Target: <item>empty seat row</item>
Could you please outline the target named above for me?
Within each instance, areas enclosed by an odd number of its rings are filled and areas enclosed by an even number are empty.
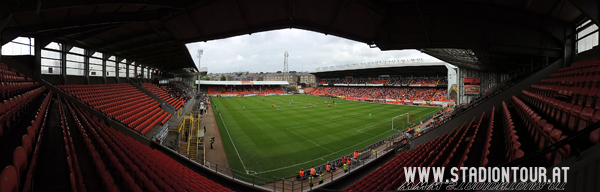
[[[558,86],[563,85],[580,87],[597,88],[600,86],[599,82],[600,80],[600,74],[594,74],[596,75],[582,76],[563,77],[548,79],[544,79],[540,81],[540,85],[553,85]],[[600,66],[599,69],[600,71]]]
[[[109,127],[97,118],[90,115],[87,111],[83,111],[77,107],[72,107],[75,112],[82,123],[85,131],[90,134],[90,142],[93,147],[98,149],[102,155],[94,157],[109,162],[111,169],[121,179],[114,179],[121,181],[124,188],[129,191],[231,191],[201,176],[155,150],[153,150],[133,139]]]
[[[160,98],[171,105],[172,106],[177,110],[183,105],[182,103],[183,99],[173,97],[164,90],[153,84],[149,83],[142,83],[142,85],[144,88]]]
[[[100,179],[105,190],[103,191],[113,191],[111,192],[119,191],[118,187],[115,185],[113,177],[107,169],[105,163],[100,159],[100,155],[94,146],[91,139],[88,135],[86,129],[84,129],[83,124],[87,124],[87,120],[78,116],[71,104],[65,100],[67,104],[67,108],[68,108],[75,123],[76,127],[82,138],[86,148],[91,160],[92,160],[97,174]]]
[[[570,77],[592,76],[596,76],[596,75],[600,74],[600,66],[581,66],[581,67],[567,71],[560,71],[556,73],[550,74],[548,79],[552,79]]]
[[[26,129],[26,134],[22,135],[20,146],[16,147],[13,154],[12,153],[13,164],[6,167],[4,169],[0,175],[0,191],[29,191],[31,188],[31,180],[37,159],[37,155],[41,142],[41,132],[45,123],[49,101],[51,97],[51,92],[44,100],[42,104],[38,109],[34,119],[31,122],[30,126],[21,129]],[[10,154],[3,157],[11,158]]]
[[[520,149],[521,147],[521,143],[517,134],[512,117],[505,102],[503,102],[502,105],[502,113],[504,129],[504,136],[506,145],[505,149],[507,152],[506,156],[509,161],[519,158],[523,156],[524,156],[524,152]]]
[[[491,142],[493,134],[494,125],[495,121],[494,122],[495,116],[495,107],[492,107],[489,124],[488,125],[488,129],[485,135],[486,136],[484,144],[484,147],[481,155],[480,166],[482,167],[486,167],[486,166],[489,161],[487,157],[491,153],[490,149],[491,145]]]
[[[552,123],[548,123],[542,116],[537,113],[526,104],[515,96],[513,96],[512,100],[515,105],[521,119],[525,123],[527,132],[529,136],[533,139],[536,144],[538,149],[542,149],[567,137],[561,130],[555,127]],[[570,156],[570,146],[566,145],[559,150],[551,153],[546,156],[547,159],[550,164],[554,165],[561,162]]]
[[[21,82],[32,81],[32,79],[31,78],[27,78],[26,75],[20,73],[15,69],[9,69],[7,65],[6,68],[0,68],[0,81],[5,82]]]
[[[31,103],[31,101],[38,97],[46,88],[44,87],[40,87],[35,89],[16,96],[10,98],[1,103],[0,104],[0,137],[4,136],[4,132],[8,130],[15,121],[17,121],[24,111],[28,108]]]
[[[0,80],[0,90],[1,94],[0,95],[0,99],[5,99],[13,97],[13,96],[21,94],[25,92],[29,91],[34,88],[39,87],[39,83],[37,82],[5,82]]]
[[[57,86],[95,109],[131,128],[143,134],[150,132],[154,127],[160,123],[164,124],[171,116],[165,115],[166,112],[160,108],[160,104],[130,84],[125,83],[119,84],[82,85],[59,85]]]
[[[589,125],[600,120],[600,109],[593,108],[586,104],[584,105],[575,104],[548,97],[524,90],[522,93],[523,98],[534,108],[546,117],[548,121],[551,121],[563,128],[561,130],[567,134],[572,134],[585,128]],[[589,141],[595,144],[596,143],[600,142],[600,130],[595,130],[589,134]]]
[[[78,158],[75,153],[75,149],[74,147],[72,138],[70,134],[70,128],[66,119],[66,116],[63,107],[61,99],[59,97],[59,106],[58,106],[60,114],[61,120],[61,125],[63,136],[64,146],[66,153],[66,157],[69,175],[70,177],[70,183],[72,191],[86,191],[85,185],[83,183],[83,178],[79,164]]]
[[[600,93],[598,88],[579,87],[569,86],[559,86],[537,85],[531,85],[531,92],[542,95],[547,97],[559,99],[573,103],[573,104],[586,105],[589,107],[596,107],[600,108],[600,102],[596,102],[599,98]]]
[[[585,68],[597,66],[600,66],[600,61],[597,59],[599,58],[592,58],[584,60],[575,62],[574,62],[570,65],[572,66],[560,68],[558,71],[560,72],[569,71]]]
[[[28,135],[31,137],[27,138],[23,135],[22,143],[30,143],[26,140],[31,138],[31,142],[32,150],[31,159],[28,170],[23,187],[23,192],[28,192],[33,190],[35,171],[37,167],[38,156],[40,149],[43,134],[45,126],[47,122],[46,120],[48,115],[49,110],[49,106],[52,98],[52,90],[47,95],[34,118],[31,122],[31,126],[27,128]],[[31,135],[35,135],[32,138]]]

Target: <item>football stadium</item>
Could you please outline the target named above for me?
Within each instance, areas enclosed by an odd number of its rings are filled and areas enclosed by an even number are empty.
[[[600,49],[599,45],[600,0],[501,1],[361,0],[296,1],[291,0],[231,1],[59,1],[1,1],[0,6],[0,192],[59,191],[375,191],[522,191],[600,191]],[[292,41],[279,41],[278,36],[299,31],[317,36],[292,37]],[[231,40],[229,46],[209,43],[246,36],[249,40]],[[254,62],[256,58],[269,57],[277,53],[277,61]],[[414,58],[415,52],[428,58]]]

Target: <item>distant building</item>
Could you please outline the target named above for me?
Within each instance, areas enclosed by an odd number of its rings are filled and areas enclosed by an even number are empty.
[[[307,72],[299,72],[294,74],[298,77],[300,77],[300,83],[305,83],[307,87],[313,87],[315,85],[316,81],[316,79],[314,75]]]
[[[284,77],[283,73],[267,73],[269,74],[265,74],[264,80],[267,81],[284,81]],[[296,83],[293,78],[294,76],[293,74],[289,73],[285,75],[289,76],[288,77],[288,83],[293,84],[295,84]]]
[[[305,83],[307,87],[308,86],[314,86],[315,82],[315,76],[309,73],[305,72],[298,72],[294,73],[290,73],[286,74],[287,78],[287,82],[291,84],[296,84],[298,80],[299,77],[300,79],[300,83]],[[269,73],[265,74],[264,79],[266,81],[285,81],[283,73]]]

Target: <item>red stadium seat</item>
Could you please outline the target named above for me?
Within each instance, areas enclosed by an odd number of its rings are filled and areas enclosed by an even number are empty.
[[[0,174],[0,192],[18,192],[19,190],[19,183],[17,171],[13,166],[6,166]]]

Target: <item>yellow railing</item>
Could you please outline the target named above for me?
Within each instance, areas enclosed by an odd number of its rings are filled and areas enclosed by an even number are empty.
[[[190,120],[189,125],[191,127],[187,127],[190,129],[187,136],[188,140],[188,146],[187,151],[189,155],[189,150],[191,146],[191,144],[190,139],[194,139],[196,138],[192,138],[193,134],[193,123],[194,119],[192,115],[190,113],[189,118],[189,122]],[[185,118],[184,121],[186,121]]]

